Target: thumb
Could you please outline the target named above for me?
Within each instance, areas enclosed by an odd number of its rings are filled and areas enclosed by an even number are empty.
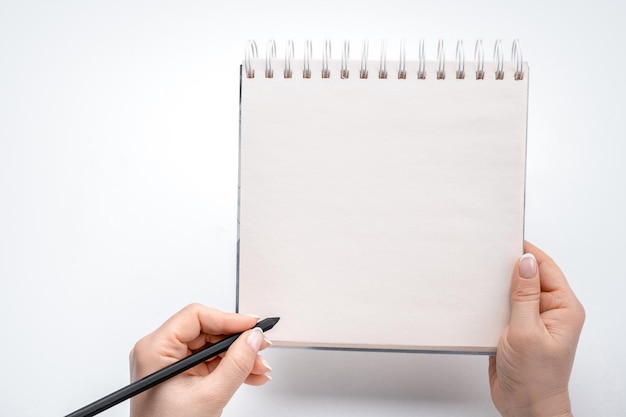
[[[214,398],[221,402],[224,407],[236,391],[251,373],[261,345],[264,338],[262,330],[258,327],[245,332],[232,344],[219,364],[211,374],[212,387]]]
[[[536,259],[532,253],[525,253],[519,260],[514,270],[512,279],[510,296],[511,306],[511,325],[520,328],[527,328],[530,326],[535,326],[540,319],[540,303],[541,289],[539,273]]]

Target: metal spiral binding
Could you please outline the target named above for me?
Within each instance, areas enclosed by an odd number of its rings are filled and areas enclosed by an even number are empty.
[[[266,78],[273,78],[273,71],[272,67],[271,60],[276,57],[276,44],[274,40],[269,40],[267,44],[266,54],[265,75]]]
[[[246,46],[244,63],[246,75],[247,78],[254,78],[255,72],[251,64],[251,60],[258,58],[258,51],[256,43],[254,40],[249,40]]]
[[[437,56],[438,62],[437,79],[441,79],[441,80],[445,79],[445,50],[444,43],[443,39],[440,39],[438,43]]]
[[[513,68],[513,74],[512,79],[516,81],[524,79],[524,63],[519,39],[515,39],[512,44],[511,55],[511,61]],[[258,58],[258,49],[255,40],[249,40],[246,45],[243,67],[246,78],[255,78],[255,70],[252,62]],[[482,39],[477,39],[474,50],[475,74],[476,80],[484,80],[486,75],[483,43]],[[458,39],[456,46],[455,60],[456,64],[455,79],[465,79],[467,75],[465,53],[463,39]],[[494,45],[494,56],[493,61],[495,65],[493,76],[496,80],[503,80],[505,76],[502,42],[499,38]],[[295,50],[293,40],[287,40],[285,48],[283,78],[293,78],[293,64],[295,57]],[[265,61],[265,78],[274,78],[275,72],[273,67],[276,56],[276,43],[273,39],[267,42]],[[350,74],[350,44],[348,40],[344,40],[342,44],[341,64],[339,74],[340,79],[348,79]],[[445,64],[446,65],[444,39],[439,39],[437,50],[437,68],[435,76],[437,80],[446,80]],[[398,79],[407,79],[409,75],[407,71],[407,56],[406,38],[400,41],[400,51],[397,72]],[[311,40],[305,40],[302,78],[307,79],[312,78],[311,64],[312,56],[312,44]],[[326,39],[323,44],[321,78],[330,78],[331,42]],[[418,52],[417,69],[417,79],[422,80],[427,79],[424,39],[420,39]],[[363,40],[360,59],[359,79],[368,79],[369,41]],[[384,79],[388,78],[387,65],[387,43],[384,38],[381,42],[378,78]]]
[[[349,41],[344,39],[343,44],[341,62],[341,69],[340,76],[343,80],[349,78],[348,62],[349,58]]]
[[[303,78],[308,79],[312,78],[311,77],[310,62],[312,54],[312,43],[309,39],[305,42],[304,55],[304,61]]]
[[[367,40],[363,40],[362,46],[361,61],[359,76],[362,79],[367,79],[368,77],[367,62],[368,58],[369,46],[369,41]]]
[[[476,76],[476,80],[480,80],[484,79],[484,52],[482,39],[478,39],[476,43],[474,55],[474,59],[477,63]]]
[[[459,39],[457,43],[456,52],[456,59],[458,63],[457,67],[456,76],[457,79],[465,79],[465,55],[463,45],[463,40]]]
[[[329,63],[329,61],[331,57],[331,44],[329,40],[325,40],[324,43],[322,59],[322,78],[330,78]]]
[[[284,78],[292,78],[292,71],[291,64],[294,57],[294,44],[292,40],[288,40],[286,45],[285,52],[285,61]]]
[[[496,67],[495,76],[496,80],[501,80],[504,78],[504,74],[503,67],[504,67],[503,60],[502,43],[500,39],[498,39],[495,44],[494,51],[494,60],[496,63]]]
[[[419,79],[425,79],[426,77],[425,64],[425,56],[424,39],[420,39],[419,48],[419,63],[417,77]]]
[[[407,75],[406,68],[406,39],[402,38],[400,46],[400,55],[398,73],[398,79],[406,79]]]
[[[512,49],[511,60],[515,62],[515,66],[514,79],[517,80],[523,80],[524,75],[523,70],[523,61],[521,48],[519,39],[515,39],[513,42]]]
[[[386,41],[384,38],[381,42],[380,66],[379,69],[379,79],[386,79],[387,77],[387,46]]]

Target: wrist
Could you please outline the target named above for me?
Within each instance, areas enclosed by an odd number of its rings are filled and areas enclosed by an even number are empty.
[[[502,413],[503,417],[573,417],[569,396],[570,395],[566,392],[560,395],[554,395],[538,401],[534,401],[529,405],[516,407],[514,406]]]
[[[573,415],[570,411],[565,413],[561,414],[547,414],[543,413],[537,414],[532,413],[532,414],[525,413],[521,414],[507,414],[502,417],[573,417]]]
[[[567,391],[562,394],[549,397],[531,406],[532,414],[528,417],[573,417],[571,410],[571,405],[568,392]]]
[[[515,411],[510,411],[501,415],[504,417],[573,417],[573,414],[569,411],[562,413],[555,414],[551,413],[547,413],[539,411],[540,412],[521,410]]]

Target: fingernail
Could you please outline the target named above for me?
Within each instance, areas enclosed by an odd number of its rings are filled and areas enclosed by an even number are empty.
[[[262,317],[257,315],[251,314],[243,314],[246,316],[254,318],[258,320]]]
[[[260,348],[262,342],[264,338],[263,333],[261,328],[255,327],[255,328],[251,330],[248,336],[247,341],[247,342],[252,349],[256,352],[258,352]]]
[[[273,344],[271,340],[266,337],[264,337],[265,342],[270,346],[274,345]]]
[[[537,263],[535,257],[530,253],[528,253],[523,255],[520,259],[519,270],[520,276],[527,279],[535,277],[537,270]]]
[[[272,368],[265,358],[261,358],[261,360],[263,364],[268,370],[268,371],[272,371]]]

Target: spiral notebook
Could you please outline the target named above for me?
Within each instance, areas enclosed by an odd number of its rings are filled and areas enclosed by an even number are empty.
[[[329,42],[323,43],[316,58],[310,43],[305,43],[303,57],[297,59],[292,43],[287,43],[285,58],[275,58],[275,44],[269,42],[265,57],[259,60],[255,44],[250,43],[241,70],[239,229],[237,311],[282,318],[271,335],[275,345],[322,348],[477,353],[493,353],[509,318],[509,283],[514,262],[523,252],[528,69],[516,41],[510,61],[504,58],[501,43],[497,41],[493,60],[485,60],[481,40],[476,44],[474,60],[466,60],[461,41],[457,46],[455,60],[445,60],[445,45],[440,41],[435,58],[427,60],[423,41],[413,48],[401,43],[400,60],[387,60],[385,43],[375,57],[368,56],[369,45],[364,41],[360,55],[350,60],[348,43],[339,46],[340,59],[331,59]]]

